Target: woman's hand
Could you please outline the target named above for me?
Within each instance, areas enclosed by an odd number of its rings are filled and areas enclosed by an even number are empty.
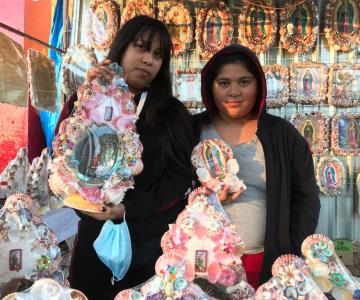
[[[112,72],[108,66],[112,63],[111,62],[109,59],[104,59],[103,61],[89,69],[86,73],[86,82],[89,82],[96,78],[101,77],[105,78],[106,80],[111,81],[113,77],[115,74],[113,71]]]
[[[99,221],[104,221],[108,220],[121,219],[124,217],[125,207],[122,203],[115,205],[111,204],[113,203],[109,203],[102,207],[102,210],[97,213],[93,212],[81,211],[82,213],[91,217]]]
[[[237,199],[245,189],[243,187],[238,191],[234,193],[230,193],[229,190],[230,190],[230,186],[225,184],[223,184],[216,193],[217,196],[219,200],[222,204],[226,204],[231,202]]]

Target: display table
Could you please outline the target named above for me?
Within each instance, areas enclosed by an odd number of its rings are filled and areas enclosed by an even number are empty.
[[[42,216],[42,220],[56,233],[58,243],[59,243],[73,236],[77,233],[79,217],[76,214],[73,209],[69,208],[57,208],[59,209],[52,210],[48,213]]]

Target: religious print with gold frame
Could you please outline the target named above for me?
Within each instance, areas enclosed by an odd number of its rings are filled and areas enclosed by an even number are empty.
[[[309,61],[304,62],[292,63],[290,66],[290,101],[300,104],[317,104],[325,102],[326,98],[327,90],[327,81],[328,69],[327,65]]]
[[[338,113],[332,118],[331,127],[331,146],[333,151],[338,155],[360,155],[360,113]]]
[[[76,45],[69,47],[63,57],[62,64],[62,89],[65,94],[69,96],[78,90],[78,89],[85,81],[86,72],[89,68],[97,63],[96,57],[94,53],[91,49],[87,48],[80,44],[76,44]]]
[[[201,69],[177,69],[175,77],[175,86],[176,90],[175,94],[178,99],[181,100],[190,111],[200,109],[204,107],[201,96]]]
[[[324,194],[328,196],[335,196],[341,193],[345,186],[346,182],[346,176],[345,169],[341,161],[337,157],[329,156],[321,157],[316,167],[316,178],[320,191]]]
[[[233,36],[233,24],[232,15],[230,11],[229,7],[220,2],[219,7],[213,7],[203,8],[199,10],[196,21],[196,36],[197,46],[200,52],[200,54],[203,58],[208,59],[215,53],[226,46],[230,44]]]
[[[267,89],[266,106],[269,107],[279,107],[283,106],[288,102],[289,94],[289,71],[287,67],[277,64],[269,65],[263,66],[266,82]]]
[[[174,55],[177,56],[183,53],[190,48],[191,43],[193,39],[193,22],[192,17],[190,12],[181,1],[169,0],[171,1],[161,2],[159,4],[159,19],[166,24],[172,40],[173,46]]]
[[[336,50],[347,51],[354,49],[360,45],[360,1],[356,0],[328,0],[325,9],[324,33],[329,45],[334,47]]]
[[[307,142],[313,154],[323,155],[324,153],[328,151],[329,143],[329,119],[323,114],[319,112],[310,112],[312,113],[296,114],[292,116],[290,121],[305,139]]]
[[[92,0],[89,11],[87,21],[87,35],[89,43],[91,47],[96,49],[103,50],[109,48],[114,38],[119,27],[119,15],[117,5],[114,1],[110,0]]]
[[[303,53],[307,52],[314,47],[317,39],[317,35],[319,28],[318,8],[312,0],[307,0],[298,4],[294,4],[294,2],[289,2],[289,7],[283,10],[280,14],[280,26],[279,30],[282,47],[286,49],[291,53]]]
[[[136,16],[142,15],[146,15],[151,17],[155,17],[154,13],[153,2],[152,0],[130,0],[124,8],[122,12],[121,18],[121,22],[120,26],[123,26],[127,21]]]
[[[356,106],[360,104],[360,63],[343,63],[341,64],[334,64],[330,65],[329,72],[329,86],[328,97],[329,103],[335,106],[342,107],[349,107]]]
[[[278,22],[277,21],[277,15],[272,7],[272,0],[257,0],[252,3],[246,3],[240,11],[238,22],[238,36],[239,44],[243,45],[251,49],[257,53],[265,52],[272,46],[275,40],[276,36]]]

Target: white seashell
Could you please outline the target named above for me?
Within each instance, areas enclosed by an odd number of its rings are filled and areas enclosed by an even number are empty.
[[[197,176],[198,176],[200,181],[205,182],[207,182],[210,178],[210,174],[208,170],[204,168],[197,168],[196,171]]]
[[[11,242],[18,242],[20,240],[21,236],[21,232],[18,230],[9,230],[8,233],[8,237]]]
[[[316,277],[328,277],[330,271],[327,264],[319,261],[315,263],[309,263],[311,271],[312,274]]]
[[[39,258],[39,257],[47,255],[48,252],[46,248],[37,246],[38,247],[35,247],[32,251],[33,255],[35,258]]]
[[[12,214],[7,214],[5,220],[6,226],[11,230],[20,230],[22,227],[21,221],[19,215],[16,213],[10,213]]]
[[[29,243],[33,243],[37,238],[37,237],[36,233],[34,229],[30,229],[24,233],[24,240]]]
[[[226,168],[228,172],[234,175],[236,175],[239,171],[239,165],[236,159],[232,158],[234,159],[229,159],[226,164]]]
[[[30,289],[30,293],[35,299],[39,300],[58,299],[58,298],[62,293],[62,288],[60,284],[55,281],[51,279],[41,279],[37,281],[36,281]]]

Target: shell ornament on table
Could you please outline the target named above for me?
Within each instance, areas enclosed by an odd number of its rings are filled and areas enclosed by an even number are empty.
[[[336,254],[332,241],[324,235],[319,234],[315,234],[306,238],[302,244],[301,250],[306,259],[306,262],[310,269],[313,279],[323,292],[327,295],[340,300],[355,299],[360,292],[360,285],[355,280]]]
[[[17,193],[8,197],[1,212],[0,219],[0,283],[7,282],[13,278],[23,277],[27,279],[35,280],[39,278],[50,277],[54,276],[59,279],[59,272],[58,268],[61,261],[61,255],[54,232],[33,213],[33,203],[30,197],[21,193]],[[64,276],[60,276],[64,281]]]
[[[55,158],[52,164],[49,184],[54,194],[63,199],[65,205],[78,209],[96,212],[107,202],[117,204],[121,202],[126,191],[133,187],[134,182],[133,177],[142,171],[143,165],[141,160],[142,146],[137,133],[135,123],[138,118],[136,114],[136,107],[131,94],[123,77],[122,69],[114,62],[110,67],[116,74],[110,83],[102,78],[97,78],[88,84],[83,85],[78,92],[78,100],[73,115],[61,123],[59,133],[54,140],[53,146]]]
[[[254,290],[247,284],[245,274],[241,260],[242,250],[244,246],[243,242],[237,234],[226,215],[213,204],[214,199],[210,201],[211,195],[211,191],[203,187],[194,190],[189,196],[189,202],[184,211],[179,214],[175,224],[169,224],[169,230],[164,235],[161,241],[161,246],[164,253],[172,254],[175,253],[186,259],[188,267],[186,272],[187,278],[192,280],[196,277],[206,278],[211,283],[217,283],[224,287],[229,287],[229,297],[236,299],[242,299],[254,295]]]
[[[233,157],[232,149],[222,141],[217,139],[207,139],[199,143],[193,150],[191,157],[192,164],[196,169],[196,173],[202,185],[215,191],[220,188],[222,184],[226,184],[230,186],[230,192],[234,193],[242,189],[246,189],[246,187],[242,180],[239,179],[236,174],[239,172],[239,166],[237,162]]]
[[[274,263],[272,267],[272,273],[273,277],[258,289],[255,298],[256,300],[265,299],[317,299],[325,300],[327,299],[324,294],[317,286],[311,277],[309,269],[304,260],[297,256],[288,254],[280,256]]]
[[[34,282],[34,283],[31,287],[24,291],[11,294],[6,296],[3,300],[48,300],[52,299],[71,300],[87,300],[87,297],[83,293],[78,290],[72,289],[60,284],[54,280],[48,278],[40,279]]]

